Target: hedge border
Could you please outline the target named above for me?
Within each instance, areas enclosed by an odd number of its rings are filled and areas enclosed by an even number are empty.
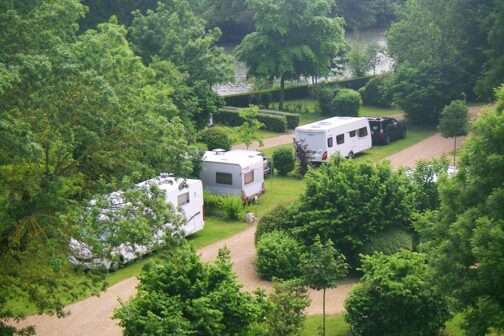
[[[240,94],[225,96],[221,97],[225,100],[225,105],[236,107],[247,107],[252,104],[260,103],[266,96],[266,100],[273,101],[278,101],[280,98],[280,89],[276,88],[277,89],[272,89]],[[356,90],[366,85],[374,76],[369,76],[365,77],[346,80],[341,80],[325,82],[320,84],[320,87],[337,87],[348,88]],[[312,91],[315,87],[312,85],[307,84],[305,85],[290,87],[285,89],[285,100],[292,100],[310,98],[312,95]]]

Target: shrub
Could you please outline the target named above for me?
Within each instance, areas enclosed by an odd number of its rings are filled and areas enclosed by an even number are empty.
[[[327,115],[330,116],[334,115],[333,107],[332,103],[335,95],[335,90],[333,89],[327,88],[323,88],[317,92],[317,98],[319,105],[321,111],[323,115]]]
[[[392,96],[389,89],[388,90],[387,81],[388,81],[387,77],[377,77],[372,79],[363,87],[358,91],[361,95],[364,106],[365,105],[387,108],[392,105]]]
[[[411,225],[411,216],[414,211],[414,195],[410,181],[402,173],[393,171],[388,163],[372,163],[336,158],[328,163],[323,165],[318,170],[310,170],[305,178],[306,184],[306,189],[292,215],[293,220],[290,224],[293,233],[308,246],[312,244],[313,240],[317,235],[333,241],[335,248],[344,254],[350,264],[354,266],[359,262],[358,254],[367,243],[378,233],[394,228],[401,228],[408,229]]]
[[[223,217],[230,220],[237,220],[241,218],[243,214],[244,210],[244,206],[242,201],[239,197],[233,196],[229,196],[219,195],[208,193],[204,193],[204,210],[206,215],[210,215]]]
[[[290,209],[283,206],[278,206],[270,212],[262,217],[259,222],[256,229],[255,238],[256,243],[261,239],[262,235],[273,232],[273,231],[285,229],[290,219]]]
[[[214,116],[214,121],[221,124],[234,127],[236,126],[240,126],[244,122],[243,118],[240,117],[239,113],[239,109],[232,108],[223,108],[219,110],[219,113]]]
[[[256,267],[259,274],[263,279],[269,280],[276,278],[283,280],[287,280],[299,277],[302,275],[300,264],[304,249],[303,245],[287,233],[283,231],[273,231],[262,236],[257,245],[257,254]]]
[[[290,129],[294,129],[298,126],[300,122],[300,118],[299,114],[293,113],[284,112],[275,110],[261,110],[261,113],[264,114],[274,115],[281,116],[285,117],[287,122],[287,127]]]
[[[218,149],[230,150],[232,144],[230,138],[228,134],[229,132],[222,128],[218,127],[211,127],[213,128],[208,128],[202,131],[199,135],[199,139],[202,143],[206,144],[209,150]]]
[[[336,92],[336,94],[332,100],[332,115],[334,116],[357,117],[359,112],[360,107],[362,103],[361,97],[359,93],[351,89],[341,89]]]
[[[224,212],[227,219],[232,220],[238,220],[242,217],[244,210],[244,206],[243,202],[239,197],[233,196],[225,196],[222,200],[222,209]]]
[[[295,165],[295,160],[294,155],[292,149],[288,148],[282,148],[275,151],[272,156],[274,169],[275,168],[280,176],[285,176],[294,169]]]
[[[429,272],[424,255],[407,251],[403,251],[394,255],[388,256],[381,254],[364,257],[362,269],[365,273],[360,285],[354,289],[344,305],[347,312],[346,319],[351,326],[352,335],[359,336],[385,335],[394,336],[417,336],[438,335],[448,317],[446,302],[436,291],[435,286],[428,281]]]
[[[391,229],[373,236],[370,240],[370,242],[365,245],[361,252],[363,254],[367,255],[371,255],[375,253],[382,253],[385,255],[391,255],[398,252],[402,250],[412,250],[413,244],[413,240],[411,234],[401,229]]]

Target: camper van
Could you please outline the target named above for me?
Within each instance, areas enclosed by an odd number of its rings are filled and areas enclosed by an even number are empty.
[[[189,236],[203,230],[204,226],[203,209],[203,186],[201,181],[188,179],[176,178],[168,174],[162,174],[158,177],[138,184],[135,187],[145,189],[156,186],[165,193],[166,203],[171,205],[184,219],[180,234],[185,236]],[[72,255],[69,259],[71,264],[82,267],[86,269],[111,269],[120,266],[109,260],[97,258],[86,244],[75,239],[71,239],[69,245]],[[171,223],[166,223],[163,228],[155,234],[153,246],[144,246],[125,242],[112,251],[112,255],[116,256],[120,264],[125,264],[153,251],[157,247],[161,246],[164,242],[166,232],[171,231],[172,227]],[[107,196],[111,204],[119,207],[124,203],[121,191],[117,191]],[[108,209],[103,209],[101,216],[106,220],[108,212],[114,210]],[[97,201],[91,201],[92,205]]]
[[[328,160],[333,156],[338,154],[343,157],[352,157],[357,154],[372,148],[372,141],[368,118],[336,117],[332,118],[313,123],[295,128],[295,141],[298,145],[303,146],[308,153],[310,161],[316,163],[324,162]]]
[[[260,152],[244,150],[232,150],[230,151],[220,150],[206,152],[202,160],[202,166],[200,176],[204,186],[205,191],[216,194],[240,196],[245,202],[257,199],[259,195],[264,192],[264,159]]]

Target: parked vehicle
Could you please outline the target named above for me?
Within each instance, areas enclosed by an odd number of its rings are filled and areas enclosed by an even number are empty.
[[[173,177],[168,174],[161,174],[159,177],[137,184],[136,188],[148,188],[154,185],[165,192],[166,203],[171,205],[184,219],[184,223],[179,233],[185,236],[189,236],[203,230],[204,226],[203,209],[203,186],[200,180],[185,179]],[[104,269],[109,270],[130,262],[138,258],[151,252],[158,247],[162,246],[165,240],[165,236],[167,232],[171,232],[173,228],[170,223],[166,223],[161,230],[156,233],[154,237],[152,246],[146,246],[125,242],[113,250],[111,254],[115,259],[119,260],[118,264],[111,260],[96,257],[91,250],[86,244],[75,239],[70,240],[69,245],[72,255],[69,259],[71,264],[88,269]],[[107,196],[114,207],[121,207],[124,202],[122,196],[122,192],[118,191]],[[115,210],[107,209],[103,209],[102,215],[105,221],[107,217],[107,212]],[[97,202],[91,201],[92,204]]]
[[[357,154],[366,151],[372,147],[372,143],[368,119],[364,118],[338,117],[328,119],[295,128],[295,142],[304,147],[307,151],[311,162],[318,163],[328,161],[332,156],[340,154],[343,157],[352,157]]]
[[[371,130],[372,139],[373,145],[387,145],[396,140],[401,139],[405,137],[407,133],[407,129],[406,124],[393,118],[383,117],[381,118],[368,118]]]
[[[257,199],[264,191],[264,176],[265,164],[263,156],[258,151],[238,150],[225,151],[223,150],[215,150],[206,152],[202,160],[202,166],[200,175],[205,191],[212,193],[226,195],[234,195],[239,196],[246,202]]]

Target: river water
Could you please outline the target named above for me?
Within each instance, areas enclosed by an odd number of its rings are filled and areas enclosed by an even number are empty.
[[[255,90],[254,80],[247,79],[247,66],[243,63],[235,59],[234,64],[234,82],[214,86],[214,91],[223,96],[250,92]],[[386,50],[387,44],[384,30],[367,30],[369,31],[356,32],[347,34],[346,39],[349,44],[358,43],[364,46],[378,45]],[[392,70],[394,60],[385,53],[380,53],[378,57],[378,62],[375,71],[376,74],[384,73]],[[332,75],[320,80],[324,81],[342,79],[346,79],[352,77],[348,68],[344,68],[341,75]],[[234,49],[237,46],[226,46],[225,49],[227,53],[232,54]],[[303,78],[295,82],[295,84],[305,84],[311,81]]]

